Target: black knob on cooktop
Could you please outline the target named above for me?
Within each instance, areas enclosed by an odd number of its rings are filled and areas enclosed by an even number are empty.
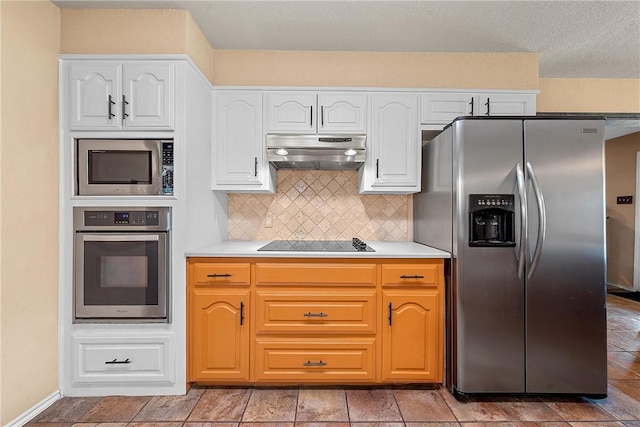
[[[366,243],[358,238],[354,237],[353,239],[352,237],[352,243],[354,247],[357,251],[366,251],[367,246]]]

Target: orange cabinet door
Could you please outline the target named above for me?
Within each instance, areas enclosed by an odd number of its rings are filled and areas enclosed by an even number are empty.
[[[383,348],[382,363],[382,381],[417,382],[442,382],[442,367],[443,335],[441,319],[441,308],[442,304],[441,295],[437,290],[399,291],[383,291],[382,324],[382,344]]]
[[[249,324],[247,316],[250,298],[250,290],[212,289],[195,289],[192,295],[192,307],[191,376],[190,381],[204,381],[249,380]]]

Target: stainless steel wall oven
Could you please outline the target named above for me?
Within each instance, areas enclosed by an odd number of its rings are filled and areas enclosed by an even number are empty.
[[[170,241],[171,207],[96,208],[76,207],[73,212],[74,220],[74,322],[150,321],[167,322],[169,309]]]

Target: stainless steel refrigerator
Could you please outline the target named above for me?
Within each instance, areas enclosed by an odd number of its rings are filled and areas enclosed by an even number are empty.
[[[447,383],[457,393],[565,393],[602,396],[607,394],[604,169],[604,121],[598,119],[540,118],[469,118],[457,119],[431,141],[423,145],[422,193],[414,195],[414,240],[452,253],[447,270]]]

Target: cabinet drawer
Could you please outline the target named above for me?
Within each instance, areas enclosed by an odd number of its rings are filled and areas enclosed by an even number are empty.
[[[196,263],[191,264],[191,270],[193,277],[193,282],[197,285],[243,285],[248,286],[250,283],[250,263]]]
[[[409,286],[437,286],[441,280],[440,276],[443,274],[440,264],[435,263],[433,264],[383,264],[381,269],[382,271],[382,286],[392,285]]]
[[[256,285],[289,285],[302,284],[325,285],[346,284],[356,286],[375,286],[376,264],[354,264],[320,263],[256,263]]]
[[[143,382],[161,382],[174,383],[172,336],[139,336],[121,336],[117,337],[109,336],[77,336],[73,337],[72,365],[73,369],[73,381],[80,383]]]
[[[308,291],[274,292],[258,290],[257,295],[258,312],[257,333],[288,332],[342,332],[371,333],[375,332],[375,291],[334,291],[328,292]]]
[[[358,381],[374,381],[374,357],[375,339],[352,339],[300,340],[290,342],[270,340],[257,340],[257,380],[268,381],[338,382],[347,380]]]

